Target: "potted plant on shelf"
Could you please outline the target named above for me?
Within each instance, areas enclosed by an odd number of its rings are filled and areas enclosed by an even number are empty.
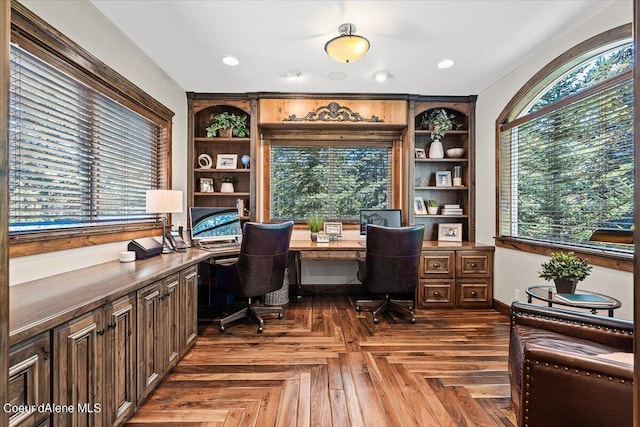
[[[221,178],[222,185],[221,183],[220,192],[225,193],[232,193],[235,191],[234,186],[234,184],[236,181],[235,177],[231,175],[226,175]]]
[[[233,136],[240,137],[245,137],[249,135],[249,131],[247,125],[247,115],[237,115],[233,113],[224,112],[217,114],[212,114],[206,129],[208,137],[229,137]]]
[[[587,262],[578,257],[572,252],[565,253],[561,252],[551,253],[551,259],[541,265],[542,269],[539,273],[539,277],[549,281],[554,280],[556,287],[557,293],[565,293],[574,294],[577,283],[588,277],[592,268]]]
[[[437,200],[428,200],[427,203],[427,208],[428,214],[432,215],[436,215],[438,212],[438,204]]]
[[[324,222],[321,218],[316,216],[312,216],[307,219],[307,223],[309,227],[311,240],[313,241],[317,241],[317,235],[323,228]]]
[[[444,158],[444,152],[441,140],[447,132],[453,129],[453,121],[454,115],[448,113],[443,109],[436,109],[424,115],[422,119],[421,126],[426,129],[432,129],[431,136],[432,142],[429,148],[429,158]]]

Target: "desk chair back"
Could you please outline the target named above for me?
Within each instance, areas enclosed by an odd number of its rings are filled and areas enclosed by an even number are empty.
[[[419,270],[420,258],[424,234],[424,225],[420,225],[397,228],[367,225],[367,240],[363,281],[370,292],[385,294],[414,292],[419,280]]]

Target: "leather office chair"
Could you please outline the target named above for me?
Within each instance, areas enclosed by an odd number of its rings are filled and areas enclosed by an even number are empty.
[[[363,307],[373,308],[373,323],[379,323],[378,314],[387,310],[409,317],[411,324],[416,322],[413,311],[415,295],[409,300],[398,300],[390,298],[391,294],[415,294],[415,290],[419,280],[419,265],[424,233],[424,225],[394,228],[372,225],[368,224],[367,229],[367,237],[365,259],[359,259],[358,278],[370,292],[386,295],[383,301],[360,300],[356,302],[356,310],[360,312]]]
[[[633,356],[633,323],[629,321],[537,305],[514,302],[511,307],[511,317],[509,359],[509,371],[511,395],[518,426],[570,427],[575,426],[631,426],[633,422],[633,364],[625,363],[623,356]]]
[[[277,313],[280,320],[284,317],[282,307],[276,307],[254,306],[252,298],[280,289],[283,285],[283,281],[288,258],[289,246],[294,222],[289,221],[281,224],[271,224],[245,223],[243,229],[243,237],[239,256],[236,261],[226,264],[217,264],[216,269],[216,275],[221,286],[229,292],[239,297],[248,299],[247,305],[243,309],[220,320],[220,332],[224,332],[227,324],[236,320],[244,318],[251,318],[259,322],[258,333],[263,331],[264,322],[261,316],[267,313]]]

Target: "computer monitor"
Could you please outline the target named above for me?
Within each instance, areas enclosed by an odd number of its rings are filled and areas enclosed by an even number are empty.
[[[362,209],[360,212],[360,236],[366,236],[366,232],[367,224],[379,225],[389,227],[401,227],[401,209]]]
[[[192,242],[196,242],[205,243],[210,242],[239,241],[242,234],[240,218],[236,207],[190,207],[191,238]]]

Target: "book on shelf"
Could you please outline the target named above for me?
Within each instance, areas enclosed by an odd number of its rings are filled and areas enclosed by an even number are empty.
[[[442,213],[442,215],[461,215],[463,214],[463,210],[461,209],[443,208]]]
[[[594,294],[567,294],[557,293],[556,298],[560,301],[575,304],[596,305],[610,305],[610,300],[602,296]]]
[[[445,204],[443,207],[443,209],[460,209],[460,205],[458,204]]]

